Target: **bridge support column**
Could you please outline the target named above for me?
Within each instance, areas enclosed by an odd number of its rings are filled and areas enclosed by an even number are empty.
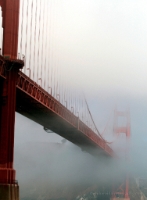
[[[113,129],[115,134],[119,135],[117,134],[124,133],[126,136],[126,148],[124,152],[124,154],[126,158],[126,163],[123,164],[127,164],[126,167],[128,164],[129,157],[128,159],[129,151],[129,145],[130,131],[130,116],[129,111],[125,111],[125,112],[115,110],[114,113],[114,125]],[[129,193],[129,179],[128,168],[126,168],[125,175],[126,173],[126,177],[124,183],[122,184],[118,187],[115,187],[117,188],[115,192],[115,189],[113,191],[113,195],[111,199],[112,200],[117,200],[118,198],[116,198],[116,193],[119,196],[119,200],[130,200]],[[126,118],[126,125],[122,127],[118,124],[118,119],[119,117],[123,117]]]
[[[19,200],[19,186],[16,184],[0,184],[0,196],[1,200]]]
[[[0,6],[2,7],[2,11],[3,23],[2,22],[3,30],[3,50],[2,54],[6,57],[12,59],[16,59],[17,57],[18,41],[18,37],[19,19],[19,10],[20,0],[0,0]]]
[[[19,200],[18,185],[15,181],[15,171],[13,168],[13,161],[14,139],[14,135],[15,115],[16,93],[16,83],[19,69],[22,68],[23,64],[22,62],[7,60],[5,60],[5,67],[6,79],[1,79],[0,82],[1,83],[0,90],[0,199],[3,200]]]

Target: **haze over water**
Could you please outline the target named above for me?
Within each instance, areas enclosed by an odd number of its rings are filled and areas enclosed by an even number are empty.
[[[68,81],[65,83],[77,90],[83,91],[85,95],[95,122],[100,132],[102,133],[106,125],[110,115],[111,115],[110,123],[113,124],[113,111],[116,105],[119,110],[126,110],[129,106],[131,117],[130,170],[133,177],[146,177],[147,159],[146,161],[147,139],[147,83],[146,79],[147,69],[147,11],[146,13],[147,3],[145,0],[130,0],[126,1],[120,0],[104,0],[65,0],[55,1],[50,0],[53,24],[51,24],[50,35],[49,39],[52,39],[53,50],[53,65],[58,58],[57,66],[64,71],[64,78]],[[16,113],[15,142],[15,168],[17,172],[17,179],[19,180],[22,198],[28,192],[30,195],[35,193],[27,188],[37,181],[36,191],[39,184],[41,194],[47,190],[43,189],[44,182],[50,180],[50,187],[53,188],[63,185],[63,181],[66,185],[81,185],[86,183],[90,185],[97,180],[101,183],[112,178],[113,173],[116,173],[116,167],[113,161],[103,161],[107,164],[103,164],[80,149],[72,144],[68,142],[60,146],[51,143],[62,143],[62,138],[53,133],[47,134],[42,127]],[[121,161],[117,166],[118,171],[123,168]],[[105,138],[110,141],[109,131],[108,129]]]

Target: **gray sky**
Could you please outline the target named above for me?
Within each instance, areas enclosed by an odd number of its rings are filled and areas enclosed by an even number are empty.
[[[81,85],[85,90],[88,89],[94,92],[101,91],[105,93],[110,92],[117,92],[125,94],[130,94],[135,96],[141,95],[143,96],[147,94],[145,90],[147,67],[146,69],[147,59],[147,27],[146,23],[147,15],[146,10],[147,2],[134,0],[124,1],[120,1],[114,0],[110,1],[92,0],[93,1],[85,0],[77,0],[73,1],[57,1],[56,6],[57,11],[56,26],[57,31],[55,40],[57,40],[57,45],[61,44],[62,54],[60,54],[61,66],[65,67],[69,77],[69,69],[78,82],[78,86]],[[64,66],[62,64],[63,61]]]
[[[50,86],[52,88],[54,97],[59,99],[60,93],[60,101],[65,105],[66,98],[69,110],[72,106],[71,98],[78,101],[83,90],[89,103],[95,105],[94,99],[98,102],[97,98],[101,101],[106,101],[106,99],[113,99],[113,108],[116,104],[125,105],[131,104],[130,100],[134,99],[138,101],[141,99],[147,99],[146,81],[147,67],[146,69],[147,61],[147,27],[146,23],[147,15],[146,10],[147,2],[142,0],[136,0],[120,1],[114,0],[110,1],[94,0],[45,0],[41,1],[35,0],[31,0],[27,1],[21,0],[20,19],[19,44],[18,53],[25,55],[26,65],[23,70],[28,76],[30,71],[31,78],[43,87],[46,91],[51,92]],[[65,99],[63,99],[65,92]]]
[[[67,85],[72,85],[81,89],[87,90],[93,93],[103,92],[104,94],[113,92],[128,95],[138,96],[138,95],[143,97],[147,95],[146,88],[146,76],[147,70],[146,66],[147,62],[147,48],[147,27],[146,23],[147,15],[146,11],[147,3],[145,0],[119,0],[121,1],[114,0],[108,1],[110,0],[101,1],[103,0],[55,0],[41,1],[41,7],[38,0],[33,2],[32,22],[30,16],[30,8],[27,13],[27,0],[24,5],[23,20],[21,18],[22,13],[20,11],[20,24],[23,22],[23,30],[20,25],[20,30],[24,33],[20,35],[19,45],[21,43],[21,35],[23,40],[22,44],[22,48],[19,46],[19,51],[26,56],[28,68],[29,64],[33,71],[38,71],[33,69],[33,62],[37,63],[37,56],[33,58],[33,56],[38,54],[38,47],[40,50],[40,58],[42,55],[42,40],[43,42],[43,66],[40,64],[39,77],[46,81],[46,86],[54,84],[55,83],[50,83],[50,77],[44,77],[45,67],[50,69],[49,73],[54,77],[54,69],[56,74],[55,84],[58,81]],[[32,63],[29,63],[30,50],[32,51]],[[27,51],[29,55],[27,55],[25,51],[26,38],[27,36]],[[35,16],[36,18],[36,33],[35,30]],[[37,14],[34,13],[37,5]],[[34,54],[34,42],[35,44],[35,50],[36,54]],[[35,36],[30,36],[31,31]],[[34,78],[38,83],[38,81],[34,74]],[[29,8],[31,7],[31,0],[30,1]],[[39,27],[41,28],[39,37]],[[50,60],[45,62],[45,58]],[[40,73],[41,68],[42,70],[42,76]],[[25,71],[28,75],[29,70]],[[42,24],[46,25],[44,29]],[[39,15],[41,9],[41,15]],[[33,46],[30,48],[30,44]]]
[[[72,92],[77,96],[80,94],[78,92],[84,91],[93,115],[100,132],[102,132],[107,122],[108,117],[116,105],[124,109],[130,105],[131,112],[134,111],[132,118],[135,116],[135,110],[145,107],[142,111],[146,112],[147,88],[146,90],[147,58],[147,24],[146,26],[147,14],[146,10],[147,4],[146,0],[113,0],[109,1],[95,0],[51,0],[37,1],[31,0],[27,1],[21,0],[20,19],[19,46],[19,52],[26,56],[26,65],[24,68],[24,73],[29,74],[28,66],[31,70],[31,77],[40,84],[38,78],[42,77],[42,86],[48,91],[48,85],[54,90],[54,86],[58,83],[58,87],[54,93],[55,97],[60,94],[62,100],[63,90],[66,90],[67,102]],[[38,54],[40,57],[38,61]]]
[[[47,41],[47,47],[43,51],[43,60],[47,57],[46,66],[44,61],[43,70],[48,67],[50,68],[49,73],[53,72],[57,72],[57,79],[62,82],[61,86],[56,93],[60,91],[62,96],[63,87],[72,88],[79,91],[83,90],[88,100],[89,105],[99,130],[102,132],[115,105],[122,109],[126,109],[129,104],[131,113],[132,146],[131,155],[137,170],[141,166],[137,163],[144,163],[143,166],[147,166],[145,159],[145,154],[147,138],[147,85],[146,77],[147,75],[147,14],[146,10],[147,6],[147,0],[69,0],[43,0],[42,3],[47,2],[45,17],[48,12],[48,25],[44,32],[48,34]],[[22,142],[45,141],[51,142],[61,141],[61,138],[53,134],[49,135],[42,131],[41,127],[17,114],[16,117],[16,136],[15,141],[16,145],[16,149],[21,149],[20,145]],[[48,85],[55,83],[50,81],[50,77],[43,72],[42,77],[47,77],[48,82],[45,86],[46,89]],[[23,29],[24,38],[27,37],[30,42],[29,33],[26,37],[26,28]],[[25,54],[25,42],[22,49],[20,53]],[[24,22],[27,18],[24,12]],[[43,8],[43,4],[41,8],[37,6],[38,10]],[[26,70],[27,75],[30,71]],[[36,5],[34,0],[34,9]],[[30,49],[29,43],[27,48]],[[43,19],[39,23],[43,23]],[[31,44],[33,45],[33,37]],[[35,74],[35,80],[37,81]]]

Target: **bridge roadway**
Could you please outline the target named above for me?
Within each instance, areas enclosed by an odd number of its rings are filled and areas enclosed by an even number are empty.
[[[46,128],[51,130],[69,141],[77,145],[83,149],[81,150],[87,151],[92,154],[100,156],[100,155],[105,156],[113,157],[115,156],[113,151],[102,138],[95,133],[85,124],[76,116],[58,101],[52,96],[48,93],[36,83],[23,73],[19,71],[17,83],[16,98],[16,111]],[[5,75],[5,61],[1,55],[0,60],[0,79],[6,78]]]

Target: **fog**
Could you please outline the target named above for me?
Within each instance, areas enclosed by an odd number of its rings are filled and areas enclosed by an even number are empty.
[[[131,115],[131,132],[129,160],[126,164],[125,159],[116,159],[105,157],[95,157],[84,151],[83,151],[78,147],[67,141],[64,144],[62,138],[54,133],[46,133],[41,126],[16,113],[15,151],[15,168],[17,172],[16,177],[19,181],[21,198],[26,196],[31,197],[42,195],[47,196],[49,198],[68,198],[79,195],[88,188],[95,186],[100,190],[104,187],[108,192],[112,192],[112,183],[118,182],[120,183],[124,180],[126,169],[129,171],[129,176],[135,178],[142,177],[146,178],[146,166],[147,168],[146,153],[147,148],[146,145],[147,140],[146,136],[147,128],[146,122],[147,114],[147,107],[145,102],[132,99],[129,99],[132,103],[130,107]],[[101,98],[95,98],[95,103],[89,100],[92,112],[98,127],[100,127],[101,133],[104,128],[110,115],[111,108],[112,110],[113,99],[109,98],[105,103]],[[124,149],[125,141],[121,142],[122,138],[118,137],[111,146],[115,147],[117,154],[120,149]],[[109,140],[111,138],[105,137]],[[114,120],[110,120],[111,123]]]
[[[114,140],[112,146],[117,151],[125,146],[120,137],[116,139],[112,136],[113,116],[115,106],[120,110],[130,109],[131,121],[131,133],[129,163],[125,164],[124,160],[118,160],[106,158],[96,158],[83,151],[78,147],[67,141],[63,144],[62,138],[53,133],[46,133],[42,127],[16,113],[15,140],[15,168],[17,172],[17,178],[20,184],[21,196],[48,193],[50,187],[50,198],[64,197],[69,195],[76,194],[75,190],[80,192],[93,185],[96,184],[100,187],[104,184],[110,190],[111,183],[123,177],[127,164],[131,177],[146,177],[147,159],[146,161],[147,139],[147,83],[146,79],[147,69],[147,14],[146,10],[147,4],[146,0],[130,0],[126,1],[120,0],[96,0],[68,0],[40,1],[48,3],[45,12],[49,14],[49,19],[48,28],[43,31],[49,31],[47,43],[48,48],[43,50],[43,55],[48,56],[46,64],[49,65],[38,69],[43,71],[41,76],[34,75],[35,82],[38,82],[38,78],[45,76],[45,67],[50,67],[48,78],[48,82],[43,84],[47,89],[50,84],[54,87],[56,79],[59,79],[62,83],[55,92],[55,96],[60,93],[60,97],[64,92],[63,86],[66,86],[66,98],[68,102],[72,95],[71,88],[78,92],[76,94],[83,92],[86,98],[94,120],[99,130],[108,141]],[[25,40],[21,47],[19,46],[20,53],[26,56],[30,53],[30,45],[25,50]],[[57,78],[51,81],[50,77],[55,75],[57,71]],[[29,37],[29,34],[25,36],[26,30],[24,27],[23,32],[23,37]],[[24,70],[26,74],[30,74],[25,65]],[[33,7],[41,9],[36,2]],[[104,133],[105,128],[108,121],[109,125]],[[28,61],[26,61],[26,65],[31,68]],[[30,20],[26,18],[22,19],[26,22]],[[37,48],[40,41],[36,40]],[[44,23],[42,17],[40,23]],[[33,63],[37,62],[33,57]],[[35,41],[33,37],[31,44]],[[24,54],[27,49],[27,55]],[[70,90],[69,94],[67,88]]]

